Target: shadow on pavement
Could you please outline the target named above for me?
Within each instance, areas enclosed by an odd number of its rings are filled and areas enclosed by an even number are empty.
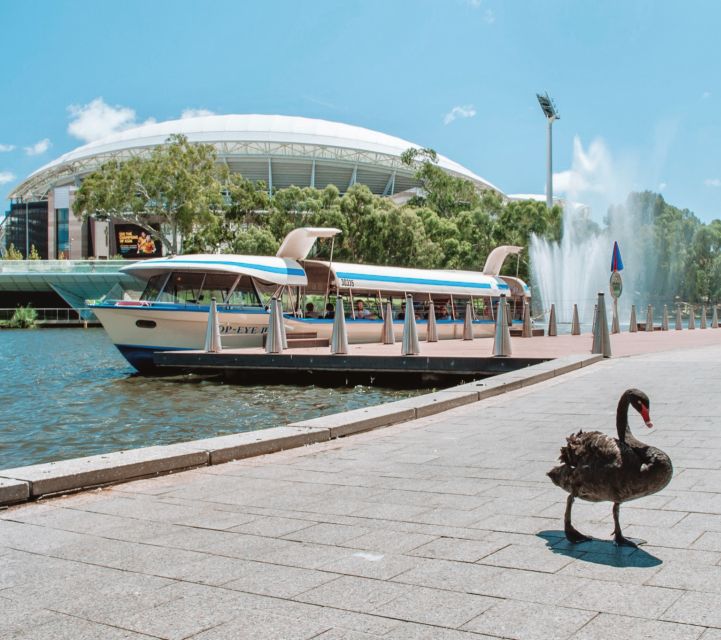
[[[575,558],[582,561],[622,568],[627,567],[643,568],[658,566],[663,561],[640,548],[626,547],[618,547],[610,540],[606,541],[597,539],[582,543],[574,544],[567,541],[563,531],[559,530],[545,530],[535,534],[546,541],[547,548],[557,554]]]

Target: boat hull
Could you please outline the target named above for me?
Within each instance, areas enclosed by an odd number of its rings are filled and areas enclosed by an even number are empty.
[[[188,308],[171,309],[148,306],[129,306],[95,305],[93,310],[114,344],[131,365],[143,373],[155,372],[152,353],[159,351],[178,350],[198,350],[204,348],[208,319],[208,310]],[[230,349],[262,347],[268,328],[269,313],[261,312],[226,311],[219,310],[219,326],[223,348]],[[315,334],[317,338],[331,340],[333,320],[284,316],[283,320],[288,338],[298,334]],[[381,342],[383,320],[347,319],[346,324],[349,343],[366,343]],[[439,339],[460,339],[463,334],[463,321],[439,320],[436,324]],[[491,337],[494,331],[494,323],[489,320],[473,321],[474,337]],[[419,339],[424,340],[427,336],[427,320],[416,320]],[[401,341],[403,332],[404,320],[396,320],[393,324],[395,339]]]

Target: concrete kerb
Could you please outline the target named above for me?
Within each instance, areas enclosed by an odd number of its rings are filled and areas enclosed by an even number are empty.
[[[71,492],[246,458],[303,446],[428,416],[534,384],[594,363],[602,359],[599,355],[571,355],[552,360],[520,370],[399,401],[294,423],[286,426],[211,438],[165,446],[155,446],[57,462],[0,470],[0,506],[57,494]]]

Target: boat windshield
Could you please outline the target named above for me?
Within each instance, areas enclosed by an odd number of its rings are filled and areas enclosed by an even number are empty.
[[[246,307],[260,307],[261,303],[250,277],[245,274],[239,278],[237,274],[227,273],[211,273],[174,271],[170,273],[157,274],[149,279],[141,299],[155,302],[188,305],[209,305],[213,297],[218,303]]]

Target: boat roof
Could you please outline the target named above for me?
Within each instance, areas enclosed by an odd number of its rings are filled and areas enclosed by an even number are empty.
[[[433,270],[333,262],[330,266],[335,276],[337,289],[342,289],[394,291],[412,293],[431,293],[440,294],[498,296],[510,294],[510,286],[499,277],[471,271],[443,270]]]
[[[279,285],[307,286],[307,279],[305,271],[297,261],[288,258],[267,256],[255,256],[224,254],[194,254],[144,260],[132,264],[122,268],[121,271],[145,278],[149,278],[154,275],[175,270],[242,274],[251,276],[263,281]]]

